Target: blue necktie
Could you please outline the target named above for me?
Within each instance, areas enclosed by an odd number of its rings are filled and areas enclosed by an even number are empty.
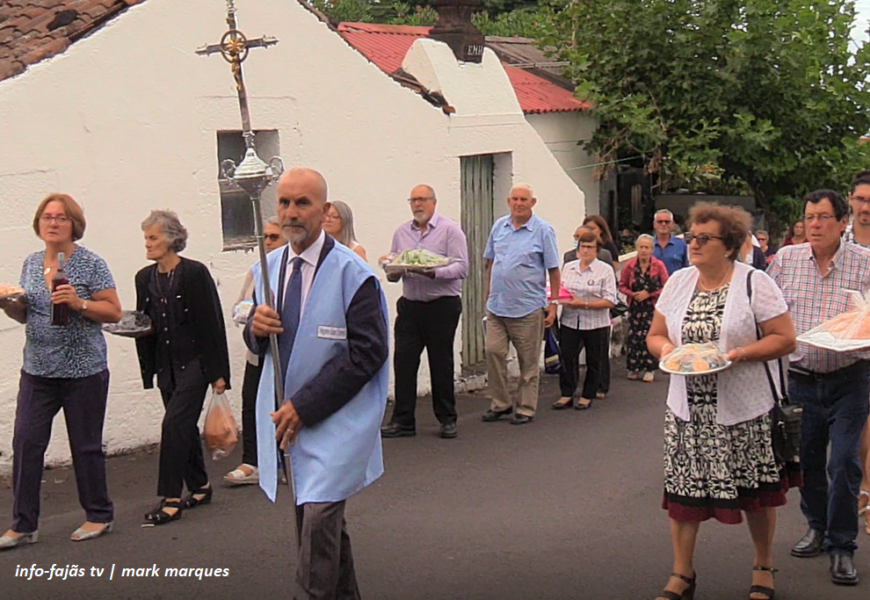
[[[282,372],[283,376],[282,380],[286,380],[286,370],[292,350],[299,323],[301,310],[302,276],[301,267],[304,261],[299,256],[292,260],[292,272],[286,287],[281,317],[283,333],[279,335],[279,348]]]

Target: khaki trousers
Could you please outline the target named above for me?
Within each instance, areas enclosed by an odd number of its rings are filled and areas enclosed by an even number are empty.
[[[515,414],[531,417],[535,415],[538,401],[539,373],[544,331],[543,322],[545,314],[543,310],[537,310],[530,314],[517,318],[500,317],[487,311],[485,352],[487,360],[488,387],[492,398],[491,410],[498,412],[505,411],[514,406],[507,388],[507,358],[510,343],[516,350],[519,364],[520,376]]]

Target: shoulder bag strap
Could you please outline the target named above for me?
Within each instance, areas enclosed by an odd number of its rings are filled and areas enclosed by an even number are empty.
[[[754,310],[752,310],[752,285],[751,281],[754,269],[748,271],[746,280],[747,294],[749,299],[750,309],[753,313],[753,319],[755,322],[756,336],[759,341],[763,336],[757,321],[754,315]],[[769,366],[768,361],[763,361],[763,365],[766,373],[770,388],[776,404],[781,404],[781,395],[777,393],[772,375]],[[783,370],[780,364],[780,374],[781,390],[785,390]]]

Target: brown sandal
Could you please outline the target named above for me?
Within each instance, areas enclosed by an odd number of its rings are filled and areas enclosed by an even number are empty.
[[[688,587],[680,594],[667,590],[663,590],[656,600],[693,600],[696,587],[697,574],[690,578],[678,573],[672,573],[671,576],[679,579],[687,583]]]

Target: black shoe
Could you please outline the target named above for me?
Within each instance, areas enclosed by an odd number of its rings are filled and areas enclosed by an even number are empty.
[[[441,424],[440,429],[439,435],[441,438],[450,439],[456,438],[458,434],[457,426],[456,426],[455,422],[450,422]]]
[[[774,600],[775,596],[775,589],[770,587],[759,585],[751,585],[749,593],[750,600],[754,600],[751,596],[762,594],[766,596],[766,600]],[[755,566],[752,571],[765,571],[770,573],[773,578],[778,570],[769,567]]]
[[[851,555],[846,553],[836,553],[831,556],[831,565],[830,569],[832,583],[839,585],[846,585],[850,586],[857,585],[859,581],[857,570],[854,565],[853,560]]]
[[[164,498],[160,502],[153,510],[144,515],[144,521],[141,527],[151,527],[161,525],[180,519],[183,512],[183,501],[176,501],[178,500],[169,501]],[[170,508],[175,508],[176,512],[170,514],[162,509],[165,507]]]
[[[509,408],[502,411],[496,411],[489,409],[482,415],[481,419],[485,422],[493,422],[499,420],[503,416],[509,415],[513,412],[513,408]]]
[[[211,504],[213,489],[209,484],[209,487],[196,490],[182,500],[182,506],[185,510],[194,508],[201,505]],[[196,498],[196,496],[203,496],[200,498]]]
[[[415,427],[411,427],[403,426],[392,422],[380,428],[382,437],[387,438],[412,437],[416,435]]]
[[[820,555],[824,550],[824,534],[816,531],[810,528],[806,534],[791,550],[791,555],[800,558],[808,558]]]
[[[529,423],[533,421],[534,417],[533,416],[519,415],[515,415],[510,422],[513,425],[524,425]]]

